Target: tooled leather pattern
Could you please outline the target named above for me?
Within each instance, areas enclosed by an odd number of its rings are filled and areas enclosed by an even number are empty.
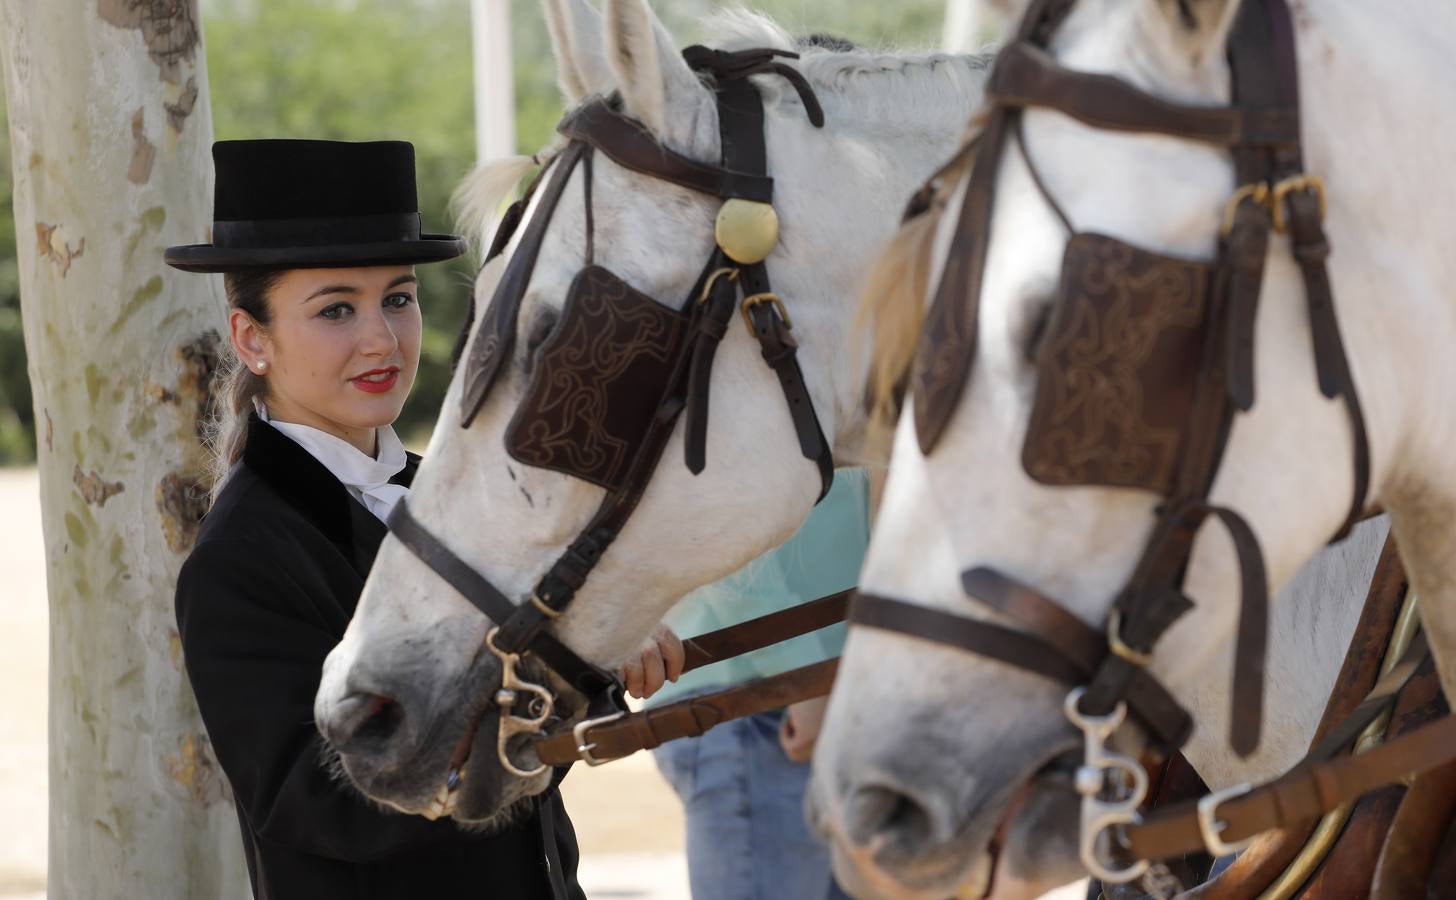
[[[560,322],[542,346],[530,384],[505,436],[507,451],[523,464],[564,472],[612,490],[621,486],[638,446],[652,420],[687,329],[684,316],[637,291],[604,268],[593,266],[581,271],[572,284]]]
[[[1097,485],[1141,488],[1168,495],[1173,487],[1183,434],[1192,408],[1193,389],[1199,366],[1203,323],[1213,271],[1211,264],[1160,256],[1096,234],[1078,234],[1069,242],[1063,262],[1061,290],[1037,358],[1039,374],[1036,395],[1023,450],[1023,465],[1032,478],[1051,485]]]

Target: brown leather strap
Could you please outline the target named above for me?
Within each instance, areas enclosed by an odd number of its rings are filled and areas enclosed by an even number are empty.
[[[780,307],[767,298],[775,297],[771,290],[765,268],[761,263],[741,268],[741,280],[743,286],[747,313],[764,360],[777,375],[803,456],[816,463],[821,479],[821,489],[818,499],[822,500],[832,486],[834,468],[832,450],[824,434],[797,359],[798,344],[791,331],[791,326],[780,313]]]
[[[538,741],[535,746],[541,761],[548,765],[565,765],[583,759],[596,763],[623,757],[641,749],[651,749],[671,740],[700,735],[722,722],[783,707],[803,700],[828,694],[833,684],[839,661],[835,658],[732,688],[625,715],[584,729],[580,739],[571,731],[551,735]]]
[[[1275,781],[1220,803],[1212,815],[1222,826],[1218,839],[1232,844],[1269,830],[1315,819],[1372,790],[1404,780],[1456,760],[1456,716],[1449,716],[1360,755],[1302,766]],[[1126,828],[1125,843],[1130,855],[1140,859],[1160,859],[1203,847],[1197,803],[1186,803],[1150,814],[1143,823]]]
[[[846,620],[852,588],[684,640],[685,656],[684,673],[833,625]]]
[[[539,204],[526,227],[516,251],[506,266],[482,321],[468,359],[461,399],[461,427],[469,427],[510,353],[514,342],[519,311],[548,227],[571,174],[586,148],[579,144],[572,144],[556,159]]]
[[[961,576],[971,594],[1016,621],[1021,628],[1011,628],[913,604],[860,592],[850,601],[851,624],[902,633],[1000,661],[1071,686],[1083,684],[1108,653],[1100,635],[1034,591],[990,569],[974,569]],[[1142,669],[1132,675],[1124,698],[1135,716],[1163,746],[1177,747],[1185,743],[1192,729],[1191,719],[1159,682]]]
[[[1297,113],[1289,109],[1243,109],[1236,107],[1205,107],[1174,104],[1146,93],[1115,76],[1077,72],[1060,67],[1044,50],[1021,41],[1003,48],[987,88],[988,98],[1005,107],[1038,107],[1056,110],[1095,128],[1128,132],[1157,133],[1224,146],[1240,144],[1287,144],[1299,141]]]
[[[627,168],[698,192],[725,199],[738,198],[765,203],[772,201],[773,181],[771,176],[738,171],[697,161],[669,149],[640,123],[617,110],[609,98],[601,98],[584,104],[561,121],[557,129],[564,137],[593,146],[615,162]]]

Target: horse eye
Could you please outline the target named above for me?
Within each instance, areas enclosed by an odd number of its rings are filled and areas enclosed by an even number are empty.
[[[533,366],[537,353],[554,329],[559,318],[559,314],[556,310],[548,308],[542,308],[532,317],[527,330],[525,343],[526,357],[526,364],[528,369]]]
[[[1023,348],[1026,360],[1033,365],[1037,364],[1038,355],[1048,327],[1053,307],[1052,301],[1039,302],[1026,330]]]

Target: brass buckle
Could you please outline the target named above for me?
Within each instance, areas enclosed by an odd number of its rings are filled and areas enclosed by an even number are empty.
[[[1327,200],[1324,182],[1320,176],[1304,173],[1281,180],[1273,186],[1270,201],[1274,229],[1280,233],[1286,233],[1288,221],[1285,211],[1285,202],[1287,195],[1295,191],[1309,190],[1315,193],[1318,203],[1321,222],[1327,214]]]
[[[1219,838],[1227,823],[1216,819],[1217,807],[1225,801],[1246,794],[1251,790],[1251,786],[1246,783],[1210,793],[1199,800],[1197,804],[1197,817],[1200,834],[1207,850],[1215,859],[1236,853],[1250,845],[1258,835],[1233,843],[1227,843]]]
[[[1220,232],[1222,236],[1227,237],[1231,232],[1234,224],[1238,209],[1245,200],[1251,200],[1259,206],[1267,206],[1269,198],[1269,187],[1264,181],[1240,186],[1232,195],[1225,205]]]
[[[588,742],[586,732],[590,729],[597,726],[611,723],[624,717],[626,713],[619,711],[608,715],[583,721],[573,726],[572,731],[573,738],[576,744],[576,751],[579,759],[591,767],[600,766],[615,759],[601,759],[594,756],[591,751],[595,749],[597,745],[593,742]]]
[[[750,312],[753,307],[764,302],[769,302],[774,306],[788,331],[793,329],[792,320],[782,300],[777,294],[770,292],[765,292],[747,296],[742,303],[742,316],[750,333],[756,333]]]
[[[1152,661],[1151,653],[1139,651],[1126,644],[1120,634],[1122,624],[1120,610],[1114,606],[1109,615],[1107,626],[1107,636],[1110,648],[1114,655],[1138,667],[1147,667]]]
[[[704,304],[707,300],[717,280],[726,275],[730,281],[736,281],[740,271],[734,267],[723,267],[713,271],[707,279],[697,301],[698,306]]]

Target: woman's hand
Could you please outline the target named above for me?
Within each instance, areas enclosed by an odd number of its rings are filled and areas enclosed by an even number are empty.
[[[623,664],[619,673],[630,695],[637,698],[646,698],[657,692],[667,681],[676,682],[682,673],[685,660],[683,644],[677,635],[664,624],[658,626],[653,635],[641,647],[637,657]]]
[[[786,710],[779,733],[780,744],[786,755],[792,762],[801,763],[809,761],[821,729],[827,706],[828,696],[806,700],[790,705]]]

